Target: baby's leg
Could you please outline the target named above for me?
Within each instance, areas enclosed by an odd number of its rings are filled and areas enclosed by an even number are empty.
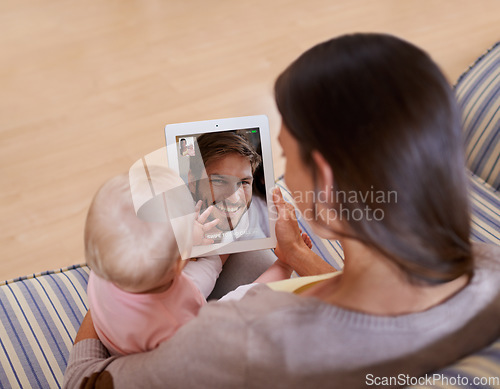
[[[231,254],[226,262],[213,291],[208,299],[218,299],[235,289],[239,286],[251,283],[263,273],[276,261],[276,257],[271,249],[262,250]]]
[[[271,249],[267,250],[263,250],[239,253],[234,253],[230,255],[217,281],[214,289],[208,298],[210,300],[215,299],[219,299],[237,288],[238,286],[252,283],[259,279],[264,274],[268,271],[272,272],[270,282],[280,279],[290,278],[290,273],[287,278],[284,269],[272,269],[276,261],[276,256]],[[306,233],[300,233],[306,245],[312,249],[312,243],[309,237]],[[278,274],[272,274],[276,270]]]

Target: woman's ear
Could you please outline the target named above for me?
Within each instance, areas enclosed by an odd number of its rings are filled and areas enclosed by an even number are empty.
[[[325,199],[330,198],[331,191],[333,190],[333,183],[334,181],[333,172],[329,164],[320,152],[315,149],[312,153],[313,162],[315,166],[314,167],[317,173],[316,175],[317,179],[316,185],[318,185],[317,189],[325,194]]]
[[[334,181],[333,170],[321,153],[313,150],[312,155],[316,177],[315,187],[316,193],[315,206],[317,219],[310,224],[316,234],[321,237],[327,239],[339,239],[339,237],[335,231],[342,231],[344,227],[340,221],[335,217],[331,217],[329,210],[334,206],[333,202],[335,197],[334,190]],[[327,209],[326,213],[320,211]]]

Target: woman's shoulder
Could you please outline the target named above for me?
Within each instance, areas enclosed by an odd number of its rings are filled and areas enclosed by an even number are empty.
[[[478,288],[484,288],[490,286],[490,288],[497,289],[500,284],[500,246],[489,243],[474,242],[472,246],[472,251],[474,259],[474,273],[470,283]]]
[[[476,242],[472,244],[473,251],[473,255],[477,266],[480,267],[484,266],[491,267],[495,267],[500,270],[500,246],[490,243]]]

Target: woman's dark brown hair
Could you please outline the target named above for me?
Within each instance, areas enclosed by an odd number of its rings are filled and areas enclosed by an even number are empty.
[[[303,160],[315,177],[315,170],[311,155],[313,150],[320,151],[333,170],[335,200],[328,205],[334,210],[347,209],[351,216],[357,208],[370,217],[347,220],[353,237],[369,245],[393,260],[413,281],[422,280],[431,283],[447,282],[472,271],[473,263],[469,238],[470,219],[460,122],[453,93],[443,74],[426,53],[409,43],[392,36],[380,34],[353,34],[339,37],[315,46],[303,54],[280,75],[275,84],[275,97],[284,125],[299,143]],[[384,193],[397,193],[396,201],[379,201]],[[353,193],[357,193],[356,201],[351,201]]]

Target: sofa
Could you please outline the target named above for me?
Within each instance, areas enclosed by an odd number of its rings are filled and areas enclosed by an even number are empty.
[[[84,263],[65,268],[26,276],[0,283],[0,388],[57,388],[62,386],[64,373],[73,341],[88,307],[86,292],[89,269]],[[463,115],[464,136],[472,209],[472,240],[500,244],[500,41],[479,58],[459,79],[455,86],[456,95]],[[455,386],[472,387],[472,377],[484,378],[476,387],[500,387],[500,382],[493,380],[500,377],[500,339],[488,347],[438,372],[442,379],[432,383],[433,387],[449,387],[450,382]],[[306,223],[299,219],[300,227],[311,236],[314,251],[338,270],[343,267],[343,251],[339,242],[321,239],[314,234]],[[277,182],[288,201],[293,201],[282,179]],[[463,377],[471,378],[468,385]]]

